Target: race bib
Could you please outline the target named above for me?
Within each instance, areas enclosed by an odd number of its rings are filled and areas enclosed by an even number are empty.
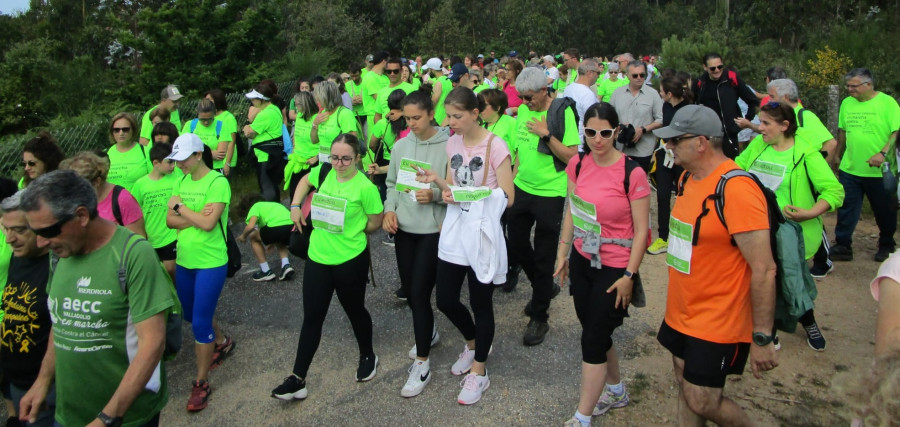
[[[692,248],[693,226],[684,222],[678,220],[674,217],[670,217],[669,225],[670,229],[669,235],[666,261],[667,265],[684,274],[690,274],[691,266]]]
[[[775,192],[779,187],[783,181],[786,169],[785,165],[756,160],[751,166],[749,171],[757,176],[757,177],[764,186]]]
[[[312,196],[311,209],[312,224],[314,228],[334,233],[343,233],[345,216],[347,204],[346,200],[317,193]]]
[[[324,147],[326,146],[320,144],[318,156],[318,160],[320,164],[329,163],[330,163],[330,147]]]
[[[487,187],[464,187],[450,186],[450,188],[454,201],[459,202],[475,202],[487,198],[492,194],[492,190]]]
[[[406,191],[414,192],[417,190],[430,188],[430,184],[416,181],[417,171],[416,167],[425,170],[431,170],[431,164],[429,163],[403,158],[400,163],[395,187],[397,191],[403,192]]]
[[[574,238],[582,238],[582,244],[581,250],[586,253],[591,254],[598,254],[600,247],[601,226],[596,220],[596,205],[585,201],[573,193],[570,198],[570,211],[572,214],[573,224],[575,228]]]

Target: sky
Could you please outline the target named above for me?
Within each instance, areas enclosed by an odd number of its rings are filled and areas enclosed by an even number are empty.
[[[0,0],[0,13],[9,15],[12,14],[16,11],[27,11],[29,4],[29,0]]]

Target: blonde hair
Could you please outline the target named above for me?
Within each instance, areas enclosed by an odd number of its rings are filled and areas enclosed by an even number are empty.
[[[89,182],[93,185],[96,179],[101,178],[106,181],[110,166],[108,157],[102,157],[90,151],[84,151],[62,161],[59,166],[59,170],[71,170]]]

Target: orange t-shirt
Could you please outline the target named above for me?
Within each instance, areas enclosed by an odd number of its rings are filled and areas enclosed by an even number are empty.
[[[717,343],[751,342],[753,329],[750,290],[751,271],[737,246],[731,245],[731,235],[749,231],[769,229],[765,197],[755,183],[747,178],[738,177],[731,179],[725,188],[724,214],[729,228],[725,228],[717,217],[712,199],[706,202],[709,212],[700,222],[701,226],[697,246],[692,246],[690,242],[696,220],[701,213],[703,200],[714,193],[720,177],[728,171],[739,167],[731,160],[727,160],[716,168],[714,172],[702,180],[689,179],[685,186],[683,195],[678,197],[671,213],[669,246],[667,257],[669,268],[669,281],[665,320],[670,327],[686,335]]]

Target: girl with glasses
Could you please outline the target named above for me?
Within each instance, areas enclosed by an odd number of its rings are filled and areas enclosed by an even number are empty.
[[[23,151],[23,157],[22,164],[24,171],[23,177],[19,182],[18,188],[23,188],[39,176],[57,169],[60,163],[66,156],[59,147],[55,138],[49,132],[41,132],[38,136],[26,142]]]
[[[110,140],[115,144],[106,151],[110,165],[107,180],[112,184],[120,185],[130,191],[134,183],[140,178],[148,174],[152,169],[152,164],[148,155],[149,148],[138,143],[137,122],[131,114],[122,112],[115,115],[110,122],[109,132]]]

